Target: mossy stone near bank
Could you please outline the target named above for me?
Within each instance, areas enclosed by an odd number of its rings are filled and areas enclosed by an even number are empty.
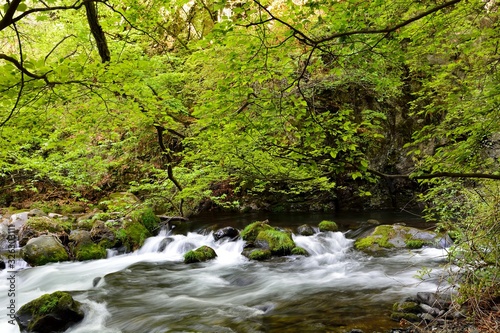
[[[70,259],[65,247],[62,244],[58,238],[52,235],[42,235],[42,236],[31,239],[28,242],[20,251],[22,258],[31,266],[40,266],[48,263],[55,262],[67,261]]]
[[[211,247],[207,246],[201,246],[195,250],[191,250],[184,254],[184,262],[188,264],[191,263],[208,261],[217,257],[216,253]]]
[[[81,303],[75,301],[69,293],[58,291],[51,294],[46,294],[22,306],[17,312],[15,317],[22,332],[35,332],[39,333],[60,332],[64,332],[71,326],[83,320],[84,316]]]

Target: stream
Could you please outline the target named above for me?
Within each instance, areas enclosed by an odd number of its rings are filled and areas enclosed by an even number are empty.
[[[355,328],[368,332],[384,332],[399,325],[389,319],[392,304],[420,291],[434,291],[444,285],[443,270],[439,267],[445,260],[445,250],[428,248],[413,250],[388,251],[375,256],[355,251],[350,233],[363,227],[367,219],[376,218],[385,224],[403,222],[411,226],[422,226],[422,221],[405,214],[375,213],[334,217],[342,231],[321,233],[310,236],[293,235],[294,241],[310,253],[309,257],[289,256],[262,262],[251,261],[241,255],[244,245],[243,241],[213,240],[211,229],[231,225],[239,228],[261,217],[254,215],[221,215],[195,218],[180,229],[189,230],[183,233],[173,233],[163,230],[157,236],[147,239],[142,248],[133,253],[121,255],[110,253],[107,259],[83,262],[64,262],[26,269],[26,264],[19,260],[16,276],[16,308],[39,296],[59,290],[71,291],[75,299],[86,305],[86,318],[66,332],[75,333],[246,332],[336,332],[343,333]],[[292,228],[304,223],[316,226],[327,214],[267,214],[271,225]],[[0,333],[19,333],[19,327],[9,324],[5,305],[9,304],[8,287],[5,283],[10,273],[5,270],[0,272],[0,303],[3,309],[0,315]],[[206,244],[214,249],[218,256],[212,261],[187,265],[182,262],[184,252]],[[423,267],[433,270],[422,279],[415,277]],[[161,243],[167,236],[171,242],[159,253]]]

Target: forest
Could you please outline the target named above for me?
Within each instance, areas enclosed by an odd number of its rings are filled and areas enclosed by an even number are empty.
[[[0,13],[0,205],[5,210],[47,207],[65,212],[92,209],[114,192],[131,192],[158,214],[188,218],[208,210],[237,212],[253,210],[292,211],[371,209],[419,209],[426,219],[452,235],[456,245],[449,257],[460,269],[453,282],[460,285],[458,302],[469,305],[470,316],[492,332],[499,327],[500,277],[500,3],[496,0],[144,0],[4,0]]]

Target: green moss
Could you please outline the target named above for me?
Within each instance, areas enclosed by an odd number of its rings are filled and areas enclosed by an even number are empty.
[[[254,222],[246,226],[240,233],[240,237],[244,240],[248,242],[254,242],[260,232],[266,230],[274,230],[274,228],[269,225],[267,220],[265,221],[260,221]]]
[[[272,257],[271,251],[267,250],[259,249],[255,249],[248,255],[249,259],[256,260],[260,261],[268,259]]]
[[[142,224],[148,231],[152,233],[157,229],[160,222],[160,218],[156,216],[152,208],[147,207],[142,209],[134,211],[131,215],[131,217],[133,220],[138,222]]]
[[[426,242],[422,240],[409,239],[405,241],[405,243],[406,247],[412,249],[418,249],[423,247],[426,243]]]
[[[96,221],[99,220],[105,222],[112,219],[112,218],[111,214],[107,213],[105,213],[101,212],[96,214],[92,217],[92,221]]]
[[[304,248],[300,247],[294,247],[291,252],[292,255],[295,255],[308,256],[309,254]]]
[[[287,255],[291,254],[292,249],[295,248],[295,244],[292,239],[290,234],[282,231],[276,230],[271,228],[266,230],[260,231],[255,240],[255,244],[261,243],[265,243],[273,255]]]
[[[106,258],[106,248],[105,248],[99,244],[90,243],[86,243],[79,246],[75,249],[75,257],[78,261],[93,260]]]
[[[129,220],[124,222],[123,229],[117,230],[115,234],[116,238],[120,240],[125,247],[126,247],[128,251],[132,251],[137,249],[141,247],[146,239],[152,235],[140,222]]]
[[[421,312],[421,310],[419,304],[415,302],[408,301],[406,302],[398,302],[394,304],[393,308],[394,312],[413,313],[417,314]]]
[[[54,220],[48,217],[31,217],[26,221],[26,226],[34,230],[39,231],[47,231],[51,233],[60,233],[65,231],[69,232],[71,229],[71,223]]]
[[[322,232],[331,231],[333,232],[338,231],[338,227],[336,223],[332,221],[329,221],[325,220],[321,222],[320,222],[318,226],[320,231]]]
[[[371,235],[357,240],[354,245],[356,249],[361,250],[373,250],[375,244],[382,248],[392,248],[395,246],[389,242],[390,238],[394,236],[395,232],[392,226],[382,225],[384,226],[377,226],[374,231]]]
[[[217,256],[216,252],[211,248],[207,246],[202,246],[198,248],[199,249],[188,251],[188,252],[184,254],[184,261],[187,265],[189,263],[202,262],[207,261],[213,259]]]
[[[17,314],[20,316],[31,316],[31,319],[28,324],[27,331],[36,331],[38,326],[43,325],[40,320],[44,318],[45,315],[52,313],[64,313],[69,309],[78,313],[82,319],[84,314],[80,309],[81,305],[82,304],[74,300],[70,294],[66,292],[57,291],[51,294],[45,294],[38,298],[27,303],[20,308]]]

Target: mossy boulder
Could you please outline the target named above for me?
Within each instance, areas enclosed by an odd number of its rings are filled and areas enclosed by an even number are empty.
[[[42,236],[31,239],[28,242],[21,250],[21,256],[30,266],[39,266],[53,262],[67,261],[70,259],[66,249],[58,238],[52,235],[42,235]]]
[[[354,245],[357,250],[375,251],[380,249],[399,248],[408,248],[410,249],[419,248],[423,246],[433,246],[440,238],[435,232],[427,231],[423,231],[415,228],[398,225],[381,225],[376,227],[370,235],[357,239]]]
[[[198,248],[197,249],[188,251],[184,255],[184,261],[186,264],[198,262],[202,262],[210,260],[216,258],[217,256],[216,252],[210,247],[208,246],[202,246]]]
[[[55,332],[63,332],[73,325],[83,320],[84,316],[81,303],[74,300],[70,294],[66,292],[57,291],[51,294],[46,294],[22,306],[17,312],[15,316],[17,322],[22,332],[50,333]]]
[[[24,225],[21,228],[19,232],[19,242],[20,246],[26,245],[30,239],[38,237],[38,236],[51,234],[59,236],[67,235],[70,231],[72,226],[70,222],[57,220],[52,219],[46,216],[36,216],[28,219]]]
[[[274,230],[274,228],[269,225],[269,220],[264,220],[266,221],[257,221],[250,224],[245,227],[240,233],[240,237],[244,240],[248,242],[254,242],[258,235],[261,231],[270,230]]]
[[[338,227],[336,223],[332,221],[331,221],[323,220],[325,221],[321,221],[318,226],[320,231],[322,232],[326,232],[331,231],[329,232],[334,232],[338,231]]]
[[[69,239],[69,247],[72,253],[74,258],[79,261],[89,260],[100,259],[106,258],[106,251],[105,247],[101,244],[97,244],[92,241],[90,232],[85,230],[75,230],[70,233]]]
[[[272,254],[270,250],[258,249],[254,249],[249,252],[248,251],[247,257],[252,260],[263,261],[261,260],[266,260],[272,257]]]
[[[133,221],[141,223],[150,233],[154,233],[158,228],[160,221],[160,217],[156,216],[152,208],[147,207],[134,211],[130,216]]]
[[[271,228],[272,229],[268,229],[260,231],[255,239],[254,243],[256,247],[268,250],[274,255],[284,256],[285,255],[290,255],[292,251],[296,246],[289,233]]]
[[[127,248],[127,251],[133,251],[139,249],[144,243],[147,238],[151,236],[151,233],[147,230],[145,226],[140,223],[140,222],[129,219],[125,219],[122,225],[122,228],[118,229],[115,234],[117,238],[121,243],[121,244]]]
[[[309,253],[304,248],[300,247],[294,247],[291,252],[292,255],[305,256],[309,256]]]
[[[134,194],[127,192],[116,192],[111,194],[110,194],[108,198],[99,202],[98,206],[100,210],[107,211],[124,211],[129,210],[140,205],[140,201]]]

